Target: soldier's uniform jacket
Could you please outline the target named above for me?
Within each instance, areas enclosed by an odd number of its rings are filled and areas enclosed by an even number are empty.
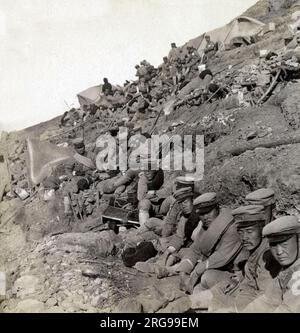
[[[214,53],[216,53],[216,46],[214,42],[210,41],[209,44],[208,42],[204,51],[207,56],[211,56]]]
[[[178,48],[176,47],[177,48],[172,48],[169,53],[168,57],[170,62],[173,63],[177,61],[177,59],[180,59],[180,52]]]
[[[271,281],[264,294],[256,299],[245,308],[244,312],[290,312],[294,313],[300,311],[300,297],[299,292],[300,288],[300,258],[298,258],[291,266],[286,269],[281,270],[276,278]]]
[[[201,59],[200,55],[199,54],[195,49],[192,53],[188,54],[188,56],[186,66],[191,68],[191,72],[193,70],[198,70],[198,66],[197,64]]]
[[[274,278],[278,273],[281,267],[273,257],[270,251],[267,239],[263,239],[261,243],[258,247],[250,256],[244,267],[244,278],[239,286],[239,290],[242,291],[246,289],[250,289],[262,292],[266,288],[270,282],[270,279]]]
[[[280,265],[275,260],[270,252],[268,243],[265,238],[249,257],[244,267],[243,272],[244,277],[240,283],[229,292],[225,294],[224,290],[228,284],[228,281],[221,282],[213,288],[212,292],[214,297],[210,305],[210,311],[214,312],[223,309],[231,309],[234,311],[240,311],[255,299],[262,294],[274,276],[276,276],[280,269]]]
[[[164,175],[163,170],[159,169],[154,177],[151,181],[148,181],[148,180],[143,172],[139,175],[138,187],[137,196],[139,201],[140,201],[144,199],[148,191],[155,190],[159,190],[162,186],[164,182]]]
[[[161,233],[161,237],[159,239],[159,244],[158,251],[163,252],[170,246],[174,247],[177,252],[190,241],[192,233],[197,226],[199,222],[199,217],[194,210],[189,216],[183,216],[181,208],[176,200],[171,206],[165,219],[160,222],[164,224],[163,225]],[[143,233],[139,235],[139,238],[135,238],[134,242],[145,240],[158,239],[157,232],[154,227]]]
[[[172,195],[174,192],[174,185],[172,184],[167,184],[169,183],[165,184],[160,188],[160,189],[156,191],[156,196],[161,199],[165,199]]]
[[[162,237],[160,240],[164,251],[169,246],[173,247],[178,252],[183,246],[187,246],[187,244],[191,239],[192,234],[194,230],[197,226],[199,222],[199,218],[194,209],[191,214],[187,216],[183,215],[178,202],[175,202],[171,207],[164,221],[164,226],[162,232]]]
[[[198,260],[204,261],[208,259],[208,265],[207,269],[215,269],[229,266],[241,251],[242,247],[230,209],[223,208],[218,216],[211,224],[207,230],[201,229],[192,245],[186,251],[183,259],[187,259],[194,267]]]
[[[220,282],[212,291],[214,297],[210,307],[210,311],[216,311],[227,308],[228,309],[233,308],[238,311],[246,307],[247,305],[264,292],[272,279],[277,275],[280,269],[280,266],[273,257],[270,251],[268,243],[265,238],[258,247],[249,257],[244,267],[244,278],[236,287],[229,292],[225,294],[224,290],[229,281]]]

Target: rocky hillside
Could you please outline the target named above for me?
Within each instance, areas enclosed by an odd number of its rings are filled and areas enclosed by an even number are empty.
[[[112,235],[93,230],[95,220],[94,215],[79,226],[62,219],[62,198],[58,196],[54,202],[45,201],[39,187],[32,187],[29,182],[26,166],[27,154],[25,139],[33,135],[57,144],[63,143],[80,134],[80,128],[67,130],[60,126],[60,117],[50,121],[22,131],[3,134],[1,138],[0,153],[4,160],[0,164],[1,179],[9,179],[0,196],[0,271],[6,271],[8,295],[2,299],[0,311],[9,312],[63,312],[114,312],[118,309],[141,312],[181,312],[189,310],[192,306],[189,299],[173,287],[178,281],[174,278],[162,282],[123,266],[119,256],[115,254],[113,248],[100,251],[99,246],[103,239],[110,239]],[[276,210],[278,215],[287,213],[300,214],[300,117],[299,76],[290,74],[294,63],[286,62],[283,70],[277,66],[283,63],[279,51],[284,48],[284,37],[290,33],[288,25],[293,23],[292,14],[300,9],[300,2],[289,0],[261,0],[244,14],[269,23],[275,23],[275,29],[270,29],[250,44],[217,53],[207,64],[219,84],[227,88],[228,98],[213,98],[209,103],[181,105],[168,115],[162,115],[155,127],[157,133],[205,134],[205,178],[197,184],[198,192],[216,191],[222,204],[233,208],[242,203],[246,194],[260,187],[272,187],[276,193],[277,203]],[[96,120],[85,124],[87,146],[92,146],[100,132],[119,121],[115,115],[107,114]],[[262,91],[251,89],[251,82],[258,81],[263,72],[269,79],[268,84],[262,84]],[[13,192],[17,187],[25,190],[28,196],[23,200]],[[144,121],[145,129],[151,129],[155,123],[156,117]],[[269,57],[260,57],[261,50],[266,50],[265,54],[277,53]],[[114,242],[122,242],[122,235]],[[175,175],[169,175],[171,180]]]

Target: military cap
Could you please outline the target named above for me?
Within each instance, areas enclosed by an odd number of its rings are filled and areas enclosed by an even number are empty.
[[[271,222],[263,228],[263,236],[268,238],[270,243],[271,242],[281,242],[286,240],[295,234],[296,234],[300,233],[300,224],[295,216],[286,216],[278,218]]]
[[[196,198],[193,203],[194,206],[203,213],[208,212],[217,206],[218,202],[217,200],[217,196],[215,192],[209,192],[201,195]]]
[[[269,188],[262,188],[250,193],[245,197],[246,201],[251,205],[259,205],[268,206],[275,203],[275,197],[274,199],[275,191]]]
[[[175,191],[173,195],[176,201],[181,202],[185,200],[186,198],[193,197],[193,192],[191,188],[189,187],[184,187],[186,188],[182,188]]]
[[[72,141],[72,142],[74,146],[74,147],[79,148],[84,147],[84,139],[82,137],[78,137],[80,138],[77,138],[73,140]]]
[[[251,226],[256,224],[257,223],[261,223],[265,222],[266,218],[266,216],[264,206],[260,205],[250,205],[246,206],[241,206],[233,210],[232,213],[239,229],[240,228]]]
[[[176,187],[176,189],[178,189],[186,187],[192,187],[190,188],[194,189],[194,181],[195,181],[194,177],[182,176],[178,176],[180,177],[176,177],[175,181]]]

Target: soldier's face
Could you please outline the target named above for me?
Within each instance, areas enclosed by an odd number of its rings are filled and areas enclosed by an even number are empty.
[[[298,239],[296,235],[295,235],[290,238],[282,242],[278,243],[270,243],[270,247],[272,254],[277,261],[278,261],[281,266],[288,266],[292,264],[297,258],[298,252]]]
[[[190,214],[191,213],[193,209],[193,205],[192,200],[191,198],[189,198],[185,199],[182,203],[181,201],[181,206],[183,214],[186,215]]]
[[[257,225],[244,228],[238,229],[238,233],[242,243],[242,246],[246,249],[250,251],[251,251],[258,247],[261,242],[262,238],[262,229],[260,226]]]
[[[200,215],[200,219],[202,222],[203,227],[207,229],[213,221],[217,216],[217,209],[215,208],[208,212]]]

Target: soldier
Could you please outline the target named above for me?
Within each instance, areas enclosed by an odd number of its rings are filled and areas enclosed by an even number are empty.
[[[173,196],[175,200],[173,204],[173,212],[174,219],[172,222],[169,214],[163,222],[162,237],[159,241],[159,250],[164,253],[167,249],[168,253],[178,252],[183,245],[190,239],[194,230],[198,224],[200,218],[195,213],[193,206],[193,196],[194,194],[191,187],[186,187],[178,189],[174,192]],[[177,208],[174,208],[175,204]]]
[[[177,61],[178,58],[180,58],[180,52],[176,45],[177,44],[173,42],[172,44],[171,42],[171,49],[168,55],[169,60],[171,63]]]
[[[111,82],[110,84],[107,78],[104,78],[103,81],[104,83],[102,87],[102,92],[105,93],[103,94],[107,96],[109,95],[113,95],[112,87]]]
[[[272,254],[281,267],[280,271],[276,278],[271,281],[263,294],[247,306],[244,310],[244,312],[291,312],[296,313],[300,311],[299,285],[300,285],[300,260],[299,256],[300,250],[299,240],[300,224],[295,216],[284,216],[273,221],[264,227],[263,232],[263,236],[267,238],[269,243],[270,249]]]
[[[174,107],[179,106],[188,101],[208,94],[208,88],[210,84],[213,79],[213,75],[211,71],[208,69],[203,70],[198,76],[191,81],[185,86],[181,90],[178,95]]]
[[[265,213],[265,208],[261,205],[250,205],[246,206],[242,206],[232,211],[242,245],[245,250],[249,251],[250,255],[244,267],[242,276],[233,276],[230,281],[226,281],[217,285],[212,291],[214,297],[210,306],[209,311],[213,312],[221,309],[229,311],[235,310],[239,311],[243,309],[257,297],[262,294],[268,284],[279,272],[279,267],[272,257],[267,241],[262,239],[262,230],[268,218]],[[251,193],[250,198],[254,201],[256,197],[255,193]],[[257,197],[261,196],[259,191]]]
[[[66,176],[70,179],[74,176],[89,176],[93,178],[97,177],[94,172],[95,170],[83,164],[78,162],[75,158],[71,158],[62,163],[64,167]],[[85,147],[84,140],[82,137],[80,137],[73,140],[72,141],[73,146],[77,154],[87,157],[91,160],[95,158],[93,152],[87,152]]]
[[[205,38],[206,42],[206,46],[204,50],[204,53],[206,61],[205,60],[202,62],[205,62],[214,55],[215,55],[216,51],[216,45],[212,40],[211,42],[211,37],[208,35],[206,35]]]
[[[198,71],[198,64],[200,63],[201,59],[201,58],[197,50],[192,46],[187,46],[188,53],[187,56],[186,63],[187,64],[183,65],[184,71],[183,75],[184,75],[187,81],[189,81],[195,76]]]
[[[172,206],[173,211],[178,213],[178,207],[173,207],[173,205],[178,206],[174,197],[173,193],[181,188],[190,187],[193,193],[194,191],[194,179],[183,176],[178,176],[180,177],[176,177],[174,184],[169,182],[165,184],[158,190],[150,193],[151,198],[143,199],[139,206],[144,208],[142,209],[148,212],[147,216],[155,215],[150,222],[156,224],[162,224],[162,218],[167,215]],[[164,221],[164,237],[173,229],[175,224],[173,214],[169,214],[168,217]]]
[[[158,68],[161,73],[160,77],[164,83],[168,82],[170,80],[171,76],[171,64],[168,59],[169,58],[165,56],[164,58],[163,56],[163,62]]]
[[[171,66],[170,67],[170,74],[173,80],[173,84],[176,85],[177,81],[178,67],[178,63],[179,63],[181,59],[180,50],[177,48],[176,43],[171,43],[171,49],[168,56],[169,61]]]
[[[153,215],[159,211],[161,203],[162,203],[159,197],[156,196],[158,190],[162,187],[164,180],[164,174],[162,170],[157,168],[157,161],[149,160],[141,161],[141,170],[145,170],[139,174],[138,188],[137,192],[137,196],[139,203],[139,220],[142,226],[149,218],[151,213]],[[150,169],[154,167],[156,169]]]
[[[140,228],[141,232],[140,237],[147,237],[150,231],[160,236],[156,241],[154,245],[160,255],[159,258],[155,264],[144,263],[139,265],[138,269],[150,273],[156,273],[159,275],[161,270],[164,266],[170,254],[177,252],[190,241],[192,234],[199,222],[199,217],[196,213],[193,206],[193,190],[189,187],[181,188],[175,191],[174,195],[175,202],[171,206],[165,220],[153,219],[149,219],[145,225]],[[172,225],[172,229],[168,227]]]
[[[236,229],[233,223],[233,218],[229,209],[220,209],[217,200],[216,193],[206,193],[200,196],[193,202],[202,224],[200,231],[195,235],[193,244],[188,248],[182,250],[179,254],[182,259],[179,263],[167,268],[169,275],[182,274],[183,289],[188,292],[191,293],[198,280],[201,279],[201,284],[205,289],[210,287],[222,280],[231,276],[230,272],[233,268],[233,260],[237,257],[241,250],[241,246]],[[213,269],[217,269],[217,274],[209,274]]]
[[[80,138],[77,138],[72,141],[74,148],[78,154],[83,155],[85,154],[85,148],[84,139],[82,137],[78,137]]]
[[[120,187],[125,187],[132,183],[138,175],[139,171],[138,171],[130,169],[123,174],[118,175],[112,178],[101,181],[97,186],[98,191],[99,190],[100,194],[105,194],[120,193],[121,191]]]
[[[273,219],[273,211],[275,207],[275,191],[269,188],[262,188],[248,194],[245,198],[248,204],[251,205],[260,205],[264,206],[265,211],[266,215],[265,224],[266,224],[270,223]]]

